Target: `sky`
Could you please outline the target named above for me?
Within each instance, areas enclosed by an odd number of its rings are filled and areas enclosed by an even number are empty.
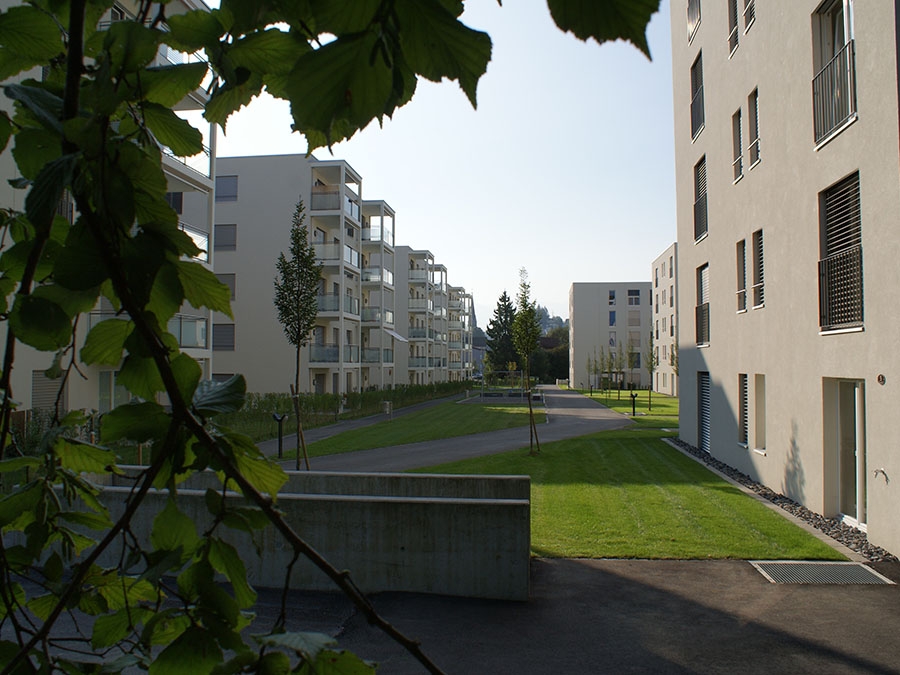
[[[676,239],[669,2],[664,0],[647,29],[652,62],[631,44],[583,42],[557,29],[543,0],[509,0],[501,7],[493,0],[469,0],[462,18],[467,25],[489,33],[493,42],[493,58],[478,86],[476,111],[455,82],[433,83],[420,79],[414,99],[379,126],[377,122],[332,148],[333,158],[347,161],[362,177],[362,198],[385,201],[396,211],[395,244],[430,250],[447,269],[449,283],[473,293],[478,325],[485,329],[504,290],[513,298],[518,290],[520,267],[527,270],[532,299],[564,319],[568,317],[568,291],[573,282],[650,280],[650,263]],[[289,106],[264,94],[232,117],[218,140],[218,156],[306,153],[306,139],[290,130]],[[322,160],[332,158],[326,148],[313,153]]]

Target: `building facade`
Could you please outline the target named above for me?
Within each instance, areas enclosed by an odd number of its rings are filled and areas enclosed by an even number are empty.
[[[722,2],[691,0],[673,8],[671,17],[678,238],[679,298],[689,312],[679,333],[680,437],[820,514],[839,517],[867,531],[871,542],[900,553],[900,482],[900,453],[895,448],[894,419],[900,370],[895,348],[900,316],[893,308],[891,274],[900,255],[896,216],[900,209],[897,2],[733,0]]]
[[[435,264],[433,253],[395,245],[395,210],[383,200],[363,200],[362,176],[343,160],[322,160],[301,155],[220,158],[216,194],[215,273],[231,288],[234,319],[216,314],[213,327],[214,377],[222,379],[243,372],[251,392],[287,391],[294,378],[295,351],[284,336],[273,301],[276,260],[281,252],[288,253],[290,228],[296,203],[303,201],[310,240],[323,267],[318,294],[319,312],[308,344],[301,351],[301,392],[341,394],[368,389],[385,389],[400,385],[436,383],[449,380],[449,314],[451,306],[446,266]],[[472,366],[460,371],[468,380]],[[471,345],[470,327],[465,343]],[[466,310],[471,311],[471,295]]]
[[[613,386],[644,388],[650,386],[650,378],[645,366],[645,359],[652,322],[652,290],[650,281],[634,282],[576,282],[571,285],[569,293],[569,385],[578,388],[600,387],[609,370],[613,371]],[[610,353],[620,355],[618,367],[608,368],[605,361]]]
[[[653,376],[652,386],[654,391],[673,396],[678,396],[677,376],[678,314],[677,291],[678,284],[677,263],[677,243],[673,243],[653,261],[651,268],[652,281],[654,350],[657,364]]]
[[[210,243],[214,214],[213,194],[216,153],[216,127],[202,119],[202,111],[207,99],[206,91],[200,89],[188,95],[175,106],[175,112],[199,129],[203,137],[204,151],[193,157],[179,157],[163,146],[162,165],[167,183],[169,204],[178,212],[180,226],[203,251],[195,260],[211,268]],[[46,377],[45,372],[54,360],[54,353],[37,351],[20,343],[16,351],[16,366],[12,375],[13,397],[22,402],[22,409],[65,410],[81,409],[103,413],[128,400],[128,392],[116,383],[118,367],[77,364],[81,375],[65,379]],[[182,351],[191,356],[201,365],[203,377],[211,376],[211,351],[209,339],[210,312],[185,306],[170,320],[168,330],[177,340]],[[0,155],[4,179],[0,183],[0,204],[6,208],[23,211],[26,191],[12,189],[7,181],[19,175],[9,151]],[[75,340],[75,353],[79,353],[87,332],[92,326],[116,315],[107,300],[102,299],[95,309],[80,319]],[[180,52],[163,45],[150,65],[159,67],[196,61],[199,56]],[[100,23],[130,20],[136,16],[139,3],[124,0],[115,3],[105,14]],[[193,10],[209,10],[201,0],[175,0],[165,8],[169,16]],[[61,202],[57,213],[71,221],[76,215],[73,202],[67,198]],[[41,69],[35,69],[18,77],[20,81],[27,78],[42,79]],[[5,9],[22,3],[2,0],[0,6]],[[4,97],[2,105],[11,112],[11,101]],[[6,325],[4,321],[0,327],[4,341]]]

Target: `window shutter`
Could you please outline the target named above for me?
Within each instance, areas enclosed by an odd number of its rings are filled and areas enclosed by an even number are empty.
[[[698,384],[698,441],[699,449],[705,452],[710,452],[711,418],[710,385],[710,377],[708,372],[697,372]]]
[[[825,192],[825,219],[826,223],[825,242],[825,257],[853,248],[861,244],[861,217],[859,176],[858,172],[843,180]]]
[[[706,304],[709,300],[709,265],[707,264],[699,269],[698,278],[698,304]]]

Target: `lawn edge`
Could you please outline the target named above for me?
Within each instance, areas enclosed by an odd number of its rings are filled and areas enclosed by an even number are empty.
[[[695,462],[702,465],[711,472],[762,504],[771,510],[812,535],[817,539],[843,555],[851,562],[866,563],[870,562],[866,557],[834,539],[805,521],[761,496],[735,480],[726,474],[703,462],[697,457],[681,448],[669,438],[659,438],[669,446]]]

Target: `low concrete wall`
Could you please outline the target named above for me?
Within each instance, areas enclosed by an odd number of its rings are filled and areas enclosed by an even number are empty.
[[[529,595],[530,527],[529,476],[465,476],[426,474],[345,474],[325,472],[289,472],[289,480],[276,500],[293,529],[337,568],[349,570],[356,585],[365,592],[403,591],[502,599],[527,600]],[[262,587],[281,587],[293,552],[271,526],[255,535],[223,530],[222,534],[242,555],[252,584]],[[221,487],[214,473],[196,474],[178,489],[178,506],[203,530],[212,522],[204,501],[205,488]],[[303,558],[294,567],[290,586],[303,589],[334,590],[332,581]],[[154,516],[165,506],[168,492],[150,492],[139,520],[132,523],[132,530],[139,539],[148,542]],[[131,483],[120,478],[104,487],[102,497],[114,518],[121,514]],[[237,494],[228,495],[237,504],[244,502]]]

